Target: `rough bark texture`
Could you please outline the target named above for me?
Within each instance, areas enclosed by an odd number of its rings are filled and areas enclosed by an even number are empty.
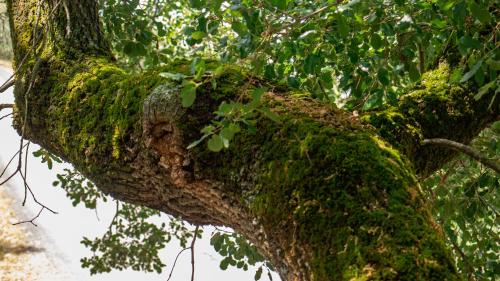
[[[258,118],[258,133],[243,132],[237,135],[229,150],[216,154],[201,148],[186,150],[188,144],[199,137],[199,131],[212,117],[212,113],[221,102],[247,97],[248,91],[264,82],[234,67],[228,67],[218,79],[216,90],[208,83],[198,89],[196,103],[187,110],[180,106],[179,85],[158,76],[161,71],[187,72],[189,62],[180,62],[158,70],[130,75],[114,64],[98,21],[96,1],[52,0],[37,9],[36,0],[8,0],[15,48],[15,67],[20,66],[15,91],[17,111],[15,123],[21,134],[71,163],[80,171],[95,182],[101,190],[121,200],[154,208],[185,219],[193,224],[211,224],[228,226],[247,236],[275,266],[284,280],[460,280],[444,243],[421,197],[416,175],[426,176],[447,161],[452,154],[438,148],[422,148],[419,143],[422,138],[439,137],[467,142],[485,125],[498,117],[498,102],[488,111],[486,101],[475,102],[470,89],[449,85],[447,65],[425,75],[421,88],[401,99],[400,106],[362,116],[361,120],[306,98],[294,98],[294,93],[278,88],[265,95],[265,104],[280,115],[281,122]],[[38,36],[37,25],[51,31],[47,37]]]

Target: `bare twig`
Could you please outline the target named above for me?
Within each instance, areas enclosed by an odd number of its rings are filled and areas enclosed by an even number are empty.
[[[167,281],[170,281],[171,278],[174,270],[176,266],[177,261],[180,255],[185,251],[189,249],[191,250],[191,262],[192,268],[191,277],[191,281],[194,281],[195,264],[194,259],[194,248],[197,237],[198,229],[199,231],[199,226],[196,226],[195,230],[194,231],[193,239],[190,246],[183,249],[178,253],[175,259],[171,270],[168,277]]]
[[[194,252],[194,248],[197,236],[198,230],[199,230],[199,226],[196,226],[195,231],[194,229],[194,234],[192,242],[190,247],[191,251],[191,262],[192,268],[191,281],[194,281],[195,267]]]
[[[497,161],[488,158],[473,148],[469,146],[453,141],[445,139],[436,138],[434,139],[425,139],[422,144],[425,145],[430,145],[428,144],[435,145],[445,147],[465,154],[476,160],[485,166],[490,168],[500,174],[500,163]]]
[[[11,108],[15,107],[14,106],[14,104],[0,104],[0,111],[4,109]]]
[[[0,175],[0,179],[4,175],[7,170],[7,169],[18,154],[20,154],[23,148],[27,146],[27,144],[25,144],[22,148],[22,149],[18,150],[12,157],[4,168],[1,174]],[[6,183],[15,175],[20,171],[19,164],[18,166],[14,172],[5,180],[1,182],[0,181],[0,186],[1,186]]]
[[[3,120],[3,119],[13,115],[12,111],[11,113],[9,113],[1,117],[0,116],[0,121]]]
[[[0,93],[3,93],[4,92],[9,88],[15,84],[15,79],[12,79],[12,77],[10,78],[5,82],[0,87]]]
[[[26,223],[30,223],[37,227],[38,225],[33,222],[40,216],[40,215],[44,209],[44,207],[42,207],[36,216],[30,220],[23,221],[11,224],[13,225],[17,225]]]
[[[179,257],[184,251],[189,249],[190,248],[185,248],[181,250],[177,255],[175,259],[171,270],[168,278],[167,281],[170,281],[171,278],[176,265],[176,263]]]

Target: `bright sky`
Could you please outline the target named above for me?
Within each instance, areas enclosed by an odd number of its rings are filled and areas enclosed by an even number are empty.
[[[63,190],[52,186],[52,182],[56,179],[56,173],[68,165],[56,165],[52,170],[48,170],[46,163],[41,164],[39,158],[34,158],[31,153],[39,148],[35,145],[31,145],[30,156],[28,162],[28,181],[39,200],[60,214],[54,215],[45,211],[36,222],[39,226],[35,231],[46,237],[46,248],[50,250],[54,248],[53,253],[57,256],[63,252],[63,261],[75,274],[75,280],[90,281],[139,280],[166,281],[175,257],[181,249],[177,241],[172,240],[161,254],[162,260],[167,266],[161,275],[154,273],[145,274],[140,272],[126,271],[90,276],[88,269],[81,269],[79,259],[91,253],[80,242],[83,236],[91,238],[102,235],[106,230],[114,214],[116,204],[112,201],[98,203],[99,221],[94,211],[87,209],[83,206],[73,207],[69,199],[67,199]],[[220,255],[215,252],[209,242],[213,228],[206,226],[203,239],[197,240],[195,248],[196,281],[247,280],[254,280],[255,269],[250,269],[246,272],[233,268],[223,271],[219,269]],[[11,125],[12,118],[7,118],[0,121],[0,165],[1,169],[17,150],[19,146],[19,137]],[[185,251],[179,259],[171,280],[176,281],[189,281],[191,276],[191,264],[189,251]],[[21,178],[17,176],[8,185],[0,188],[8,188],[9,194],[21,204],[24,193]],[[25,219],[31,219],[39,210],[39,206],[29,200],[23,210]],[[5,93],[0,94],[0,103],[13,103],[12,90]],[[12,70],[0,66],[0,86],[10,75]],[[275,273],[273,280],[281,280]],[[2,110],[0,117],[5,114],[7,110]],[[267,280],[265,273],[261,280]]]

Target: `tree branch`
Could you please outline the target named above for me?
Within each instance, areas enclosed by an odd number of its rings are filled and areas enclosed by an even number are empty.
[[[191,281],[194,281],[195,267],[194,252],[194,248],[196,240],[199,227],[200,226],[196,226],[195,230],[194,231],[194,236],[190,247],[191,253],[191,260],[192,270],[191,277]]]
[[[491,100],[488,94],[479,99],[475,99],[476,89],[468,84],[458,85],[454,84],[449,81],[452,70],[447,63],[441,63],[438,68],[424,73],[420,83],[400,98],[397,106],[384,108],[384,110],[369,112],[360,118],[375,127],[383,138],[408,157],[420,178],[425,178],[441,167],[456,155],[456,150],[441,150],[432,146],[422,145],[422,139],[448,139],[467,144],[491,123],[500,119],[500,99]]]
[[[4,109],[11,108],[13,108],[14,104],[0,104],[0,111]]]
[[[15,84],[15,80],[13,79],[11,79],[7,81],[2,85],[0,87],[0,93],[3,93],[4,92],[9,88]]]
[[[458,142],[452,141],[447,139],[436,138],[432,139],[427,139],[423,140],[422,145],[435,145],[448,148],[456,151],[461,152],[469,156],[479,162],[485,166],[490,168],[500,174],[500,164],[496,161],[490,159],[485,156],[478,151],[471,147]]]

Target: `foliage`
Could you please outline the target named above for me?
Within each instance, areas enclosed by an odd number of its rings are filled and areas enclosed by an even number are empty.
[[[220,262],[220,267],[223,271],[227,269],[229,265],[248,271],[248,265],[254,266],[260,263],[253,279],[260,280],[262,275],[263,269],[266,269],[270,280],[273,280],[271,273],[273,269],[272,265],[267,261],[264,258],[258,251],[256,247],[248,242],[245,238],[235,233],[229,233],[221,230],[214,232],[211,238],[210,243],[219,254],[225,258]]]
[[[277,1],[273,0],[255,1],[248,0],[138,1],[112,1],[102,1],[105,28],[120,58],[133,67],[146,68],[169,62],[176,57],[212,57],[228,63],[237,63],[248,66],[255,74],[311,92],[318,98],[339,104],[346,104],[348,108],[368,110],[379,107],[385,103],[394,103],[410,84],[418,80],[423,72],[436,66],[446,53],[463,57],[460,61],[465,67],[456,74],[458,81],[463,82],[472,79],[481,86],[495,78],[499,67],[496,37],[499,31],[494,20],[499,15],[495,1],[453,0],[413,1],[404,0],[348,1],[318,0],[314,1],[290,0]],[[498,81],[488,87],[498,88]]]
[[[115,216],[108,230],[102,237],[91,240],[85,237],[81,243],[90,249],[95,254],[89,258],[86,257],[81,259],[82,267],[90,269],[91,274],[109,272],[113,269],[119,269],[130,268],[138,271],[140,270],[148,272],[155,271],[160,274],[164,265],[158,255],[158,251],[164,248],[171,238],[170,233],[166,228],[165,222],[159,226],[148,221],[152,216],[160,216],[159,211],[149,209],[128,204],[125,204],[120,207],[120,203],[117,202],[117,208]],[[191,235],[186,230],[183,235]],[[175,225],[177,221],[172,221],[171,225]]]
[[[455,253],[456,262],[459,269],[471,280],[493,280],[500,275],[500,239],[500,231],[499,227],[500,219],[500,177],[492,171],[483,167],[473,160],[464,156],[459,156],[444,167],[424,182],[424,189],[433,209],[434,215],[447,237],[450,247]],[[474,141],[474,147],[493,159],[499,159],[500,151],[500,122],[496,122],[491,127],[480,134]]]
[[[107,201],[107,197],[98,190],[92,182],[88,180],[79,173],[74,170],[68,169],[66,168],[62,174],[57,174],[58,180],[53,182],[53,186],[59,186],[66,191],[67,196],[72,200],[73,207],[81,203],[84,203],[85,207],[91,209],[96,209],[98,200]]]

